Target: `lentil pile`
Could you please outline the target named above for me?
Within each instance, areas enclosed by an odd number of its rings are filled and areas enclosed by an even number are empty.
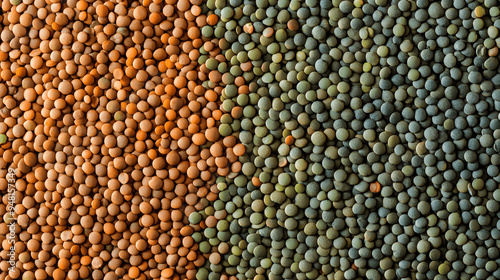
[[[1,2],[0,27],[0,213],[4,221],[0,225],[0,279],[103,279],[220,280],[335,279],[500,279],[500,82],[499,53],[500,4],[498,0],[205,0],[142,0],[138,1],[66,0],[10,0]]]
[[[2,2],[0,60],[1,71],[0,95],[2,99],[0,113],[2,194],[11,193],[6,177],[8,168],[16,168],[15,177],[16,205],[11,216],[7,195],[2,196],[1,212],[4,222],[0,226],[2,246],[0,279],[195,279],[198,267],[206,260],[199,250],[196,235],[205,225],[193,225],[187,220],[190,213],[201,210],[216,198],[215,174],[226,175],[233,171],[239,171],[232,149],[237,139],[229,135],[219,136],[218,127],[222,115],[219,104],[221,74],[210,67],[211,60],[223,63],[217,39],[202,38],[200,28],[208,23],[198,0],[160,1],[74,1],[11,0]],[[9,233],[15,235],[16,266],[8,264],[11,245],[6,237]],[[17,218],[14,230],[8,228],[13,215]]]
[[[205,253],[211,250],[210,261],[198,273],[198,279],[320,279],[500,279],[499,247],[500,171],[499,71],[498,60],[500,13],[497,0],[474,1],[380,0],[329,1],[317,0],[208,0],[206,6],[221,19],[215,27],[202,27],[202,35],[220,37],[222,52],[229,64],[225,75],[244,79],[248,86],[248,94],[237,92],[238,87],[229,83],[222,95],[223,109],[243,111],[231,127],[239,127],[238,137],[245,148],[245,155],[238,157],[243,167],[239,175],[218,179],[219,198],[212,205],[195,215],[218,219],[217,225],[204,230],[205,241],[199,245]]]

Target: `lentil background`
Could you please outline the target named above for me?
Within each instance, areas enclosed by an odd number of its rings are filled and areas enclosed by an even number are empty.
[[[2,0],[0,45],[0,185],[1,279],[254,279],[499,279],[500,141],[500,76],[498,64],[500,13],[497,0],[350,0],[180,0],[102,1]],[[16,167],[16,268],[9,273],[8,213],[7,168]]]

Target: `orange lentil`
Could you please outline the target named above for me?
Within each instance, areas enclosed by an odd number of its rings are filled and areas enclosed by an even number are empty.
[[[212,14],[207,17],[207,22],[208,24],[213,26],[217,24],[218,20],[218,16],[214,14]]]
[[[381,186],[379,182],[374,182],[370,184],[369,188],[371,192],[376,193],[380,192],[381,190]]]

